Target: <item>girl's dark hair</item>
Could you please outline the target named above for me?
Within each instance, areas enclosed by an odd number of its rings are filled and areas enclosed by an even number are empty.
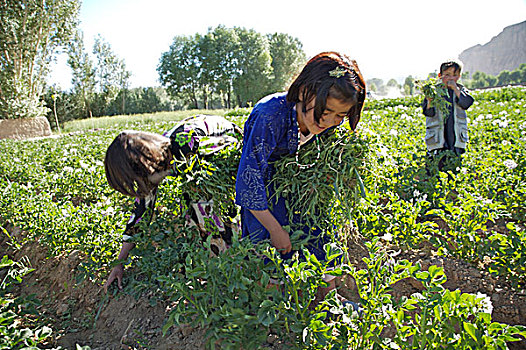
[[[355,60],[351,60],[348,56],[335,52],[323,52],[309,60],[299,75],[292,84],[289,89],[287,95],[287,101],[297,103],[303,100],[303,109],[315,97],[314,118],[318,123],[326,107],[326,103],[327,97],[332,97],[341,101],[349,102],[353,103],[353,107],[348,112],[349,123],[352,130],[355,130],[359,120],[364,103],[366,94],[366,85],[357,64]]]
[[[145,197],[159,184],[153,183],[149,180],[149,176],[170,169],[172,157],[170,150],[170,139],[166,137],[152,133],[133,131],[123,131],[113,141],[107,149],[104,162],[106,176],[109,184],[113,189],[126,195],[141,198]]]

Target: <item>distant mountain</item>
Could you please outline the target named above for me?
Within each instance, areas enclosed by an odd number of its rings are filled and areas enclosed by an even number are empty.
[[[507,70],[511,71],[519,67],[519,65],[526,62],[526,21],[506,27],[506,28],[499,34],[484,45],[477,45],[463,51],[458,57],[464,63],[463,71],[472,73],[479,71],[493,75],[497,75],[503,70]]]

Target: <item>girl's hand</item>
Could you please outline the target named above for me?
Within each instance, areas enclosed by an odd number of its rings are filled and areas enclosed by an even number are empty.
[[[124,265],[120,264],[114,267],[111,272],[105,284],[104,285],[104,289],[105,293],[107,293],[108,287],[112,284],[115,279],[117,279],[117,284],[119,289],[122,290],[123,267],[123,266]]]
[[[289,233],[282,228],[281,229],[281,230],[274,232],[270,233],[272,245],[277,249],[279,253],[284,254],[285,254],[289,253],[292,249]]]
[[[289,233],[285,230],[283,228],[270,211],[268,209],[264,210],[250,210],[250,211],[262,225],[266,228],[270,235],[271,243],[281,254],[286,254],[292,250],[292,246],[290,240]]]

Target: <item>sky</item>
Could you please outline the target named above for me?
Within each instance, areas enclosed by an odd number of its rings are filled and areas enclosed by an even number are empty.
[[[322,51],[338,51],[348,55],[356,60],[365,79],[380,78],[387,82],[391,77],[401,81],[409,75],[418,78],[425,78],[429,73],[437,70],[441,62],[448,59],[456,59],[462,51],[478,44],[483,45],[496,36],[506,27],[526,20],[526,0],[358,0],[309,1],[303,0],[268,0],[262,1],[236,0],[83,0],[80,12],[80,28],[84,34],[85,47],[91,52],[95,36],[99,35],[110,44],[114,53],[125,62],[128,71],[132,73],[130,87],[160,86],[156,70],[162,53],[167,51],[175,36],[184,35],[205,34],[208,29],[221,25],[251,29],[263,34],[279,32],[288,34],[299,39],[308,58]],[[66,55],[61,55],[53,68],[53,72],[48,82],[67,90],[71,87],[71,72],[65,63]]]

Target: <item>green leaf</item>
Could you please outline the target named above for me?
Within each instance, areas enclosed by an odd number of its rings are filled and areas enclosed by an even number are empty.
[[[466,332],[476,341],[478,340],[476,334],[477,329],[476,328],[473,324],[467,322],[463,322],[463,327]]]

